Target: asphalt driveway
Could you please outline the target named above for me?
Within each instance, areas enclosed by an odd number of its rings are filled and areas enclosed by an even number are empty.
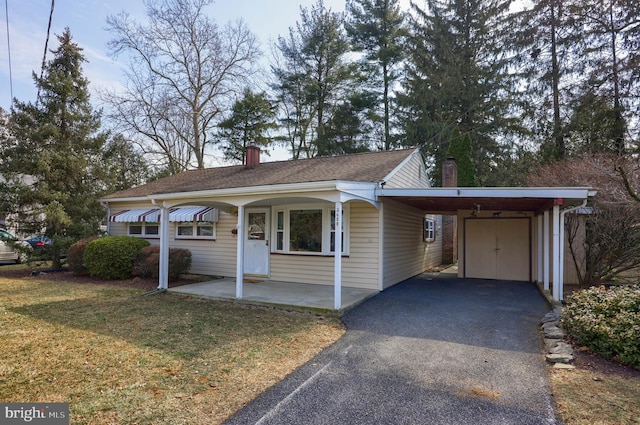
[[[529,283],[482,280],[465,280],[442,274],[436,278],[426,274],[389,288],[344,316],[347,332],[340,340],[239,411],[225,423],[233,424],[529,424],[536,425],[557,423],[553,409],[538,323],[549,308],[535,286]]]

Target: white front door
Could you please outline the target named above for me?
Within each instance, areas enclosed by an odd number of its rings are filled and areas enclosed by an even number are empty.
[[[269,257],[270,253],[269,242],[270,217],[268,208],[247,208],[245,211],[245,231],[243,237],[245,238],[244,251],[244,276],[269,277]]]

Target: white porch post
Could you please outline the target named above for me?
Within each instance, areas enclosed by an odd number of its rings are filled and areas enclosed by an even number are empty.
[[[560,301],[560,288],[562,284],[560,273],[559,255],[560,243],[560,214],[559,212],[560,206],[555,204],[553,207],[553,297],[554,301]]]
[[[537,218],[537,282],[543,282],[543,215],[538,215]]]
[[[334,309],[338,311],[341,307],[341,283],[342,251],[342,238],[343,202],[336,202],[335,207],[335,234],[335,242],[334,246],[335,250],[334,255]]]
[[[168,289],[168,276],[169,254],[169,209],[163,205],[160,209],[160,230],[159,228],[160,236],[159,281],[158,289]]]
[[[543,227],[543,240],[544,238],[543,247],[544,252],[543,257],[543,267],[544,269],[543,274],[544,290],[550,290],[550,282],[549,278],[550,266],[549,262],[550,256],[550,251],[549,247],[550,243],[549,238],[550,229],[549,222],[549,211],[545,209],[543,217],[544,224]]]
[[[237,253],[236,276],[236,298],[240,300],[243,296],[243,285],[244,263],[244,234],[245,230],[244,211],[244,206],[239,206],[238,209],[237,240]]]
[[[561,283],[560,282],[558,293],[558,300],[562,300],[564,297],[563,293],[564,287],[564,281],[565,273],[564,275],[565,245],[565,214],[560,211],[559,222],[559,256],[558,254],[559,261],[559,275]]]

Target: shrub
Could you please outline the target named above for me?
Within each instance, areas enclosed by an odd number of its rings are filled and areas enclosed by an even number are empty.
[[[149,245],[149,242],[143,239],[127,236],[106,236],[108,237],[99,238],[91,242],[86,246],[83,257],[84,263],[91,276],[107,279],[126,279],[132,276],[133,263],[141,249]]]
[[[146,277],[158,278],[159,268],[159,246],[148,246],[141,250],[134,263],[134,273]],[[182,274],[187,272],[191,266],[192,258],[191,253],[188,249],[173,248],[169,248],[169,280],[175,280]]]
[[[603,286],[577,292],[568,297],[567,304],[563,317],[563,325],[570,336],[578,343],[589,347],[593,352],[640,369],[640,285],[614,287],[607,289]]]
[[[88,271],[84,264],[83,256],[86,246],[98,237],[91,237],[89,238],[81,239],[70,246],[67,251],[67,263],[70,270],[71,271],[77,274],[88,274]]]

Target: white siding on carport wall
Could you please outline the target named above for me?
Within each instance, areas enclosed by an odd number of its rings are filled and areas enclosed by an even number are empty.
[[[384,262],[383,266],[384,274],[383,285],[384,289],[423,272],[429,268],[441,264],[442,253],[441,217],[437,215],[436,234],[436,240],[431,243],[425,243],[423,239],[423,230],[424,212],[389,199],[385,199],[382,207],[384,235]]]

